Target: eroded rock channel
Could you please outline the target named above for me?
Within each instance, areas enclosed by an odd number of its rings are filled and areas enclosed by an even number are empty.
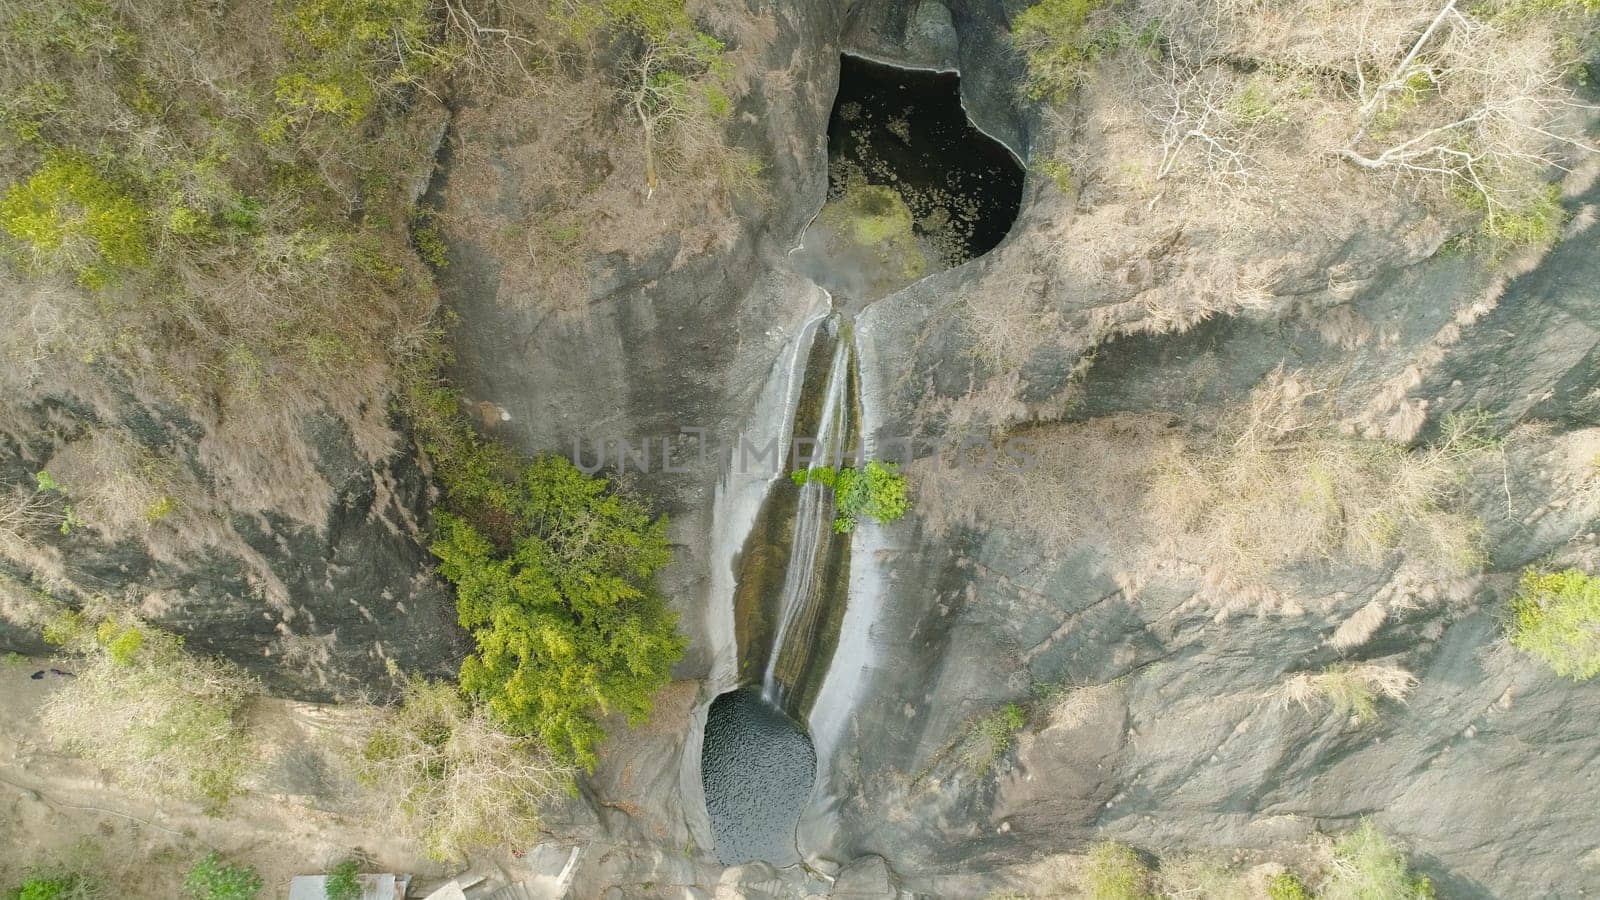
[[[955,73],[905,69],[844,55],[838,92],[829,122],[829,187],[826,201],[792,257],[796,269],[830,292],[834,312],[811,331],[790,426],[789,464],[794,468],[862,464],[859,396],[854,370],[852,317],[869,303],[937,271],[963,264],[1003,242],[1018,212],[1024,173],[1011,152],[976,128],[961,105],[959,77]],[[801,861],[795,830],[817,782],[817,756],[805,727],[828,677],[849,592],[850,536],[833,529],[833,490],[812,480],[800,486],[783,477],[774,481],[735,567],[737,582],[734,594],[741,686],[715,699],[709,711],[702,745],[701,777],[719,859],[730,865],[759,860],[782,866]]]

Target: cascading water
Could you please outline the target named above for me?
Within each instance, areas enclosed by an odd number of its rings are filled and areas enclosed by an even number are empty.
[[[884,534],[870,525],[853,536],[835,534],[833,490],[821,482],[732,474],[717,509],[730,538],[746,535],[736,554],[727,541],[714,556],[715,597],[728,603],[714,612],[718,664],[712,682],[725,691],[710,704],[698,763],[718,857],[729,865],[760,859],[780,866],[800,861],[802,811],[814,811],[804,828],[808,845],[826,846],[828,798],[839,791],[817,760],[837,757],[850,717],[869,688],[873,635],[882,610]],[[780,452],[793,467],[848,464],[871,457],[871,410],[861,386],[871,381],[857,367],[852,321],[873,301],[943,267],[958,266],[1002,242],[1018,212],[1024,176],[1014,154],[975,128],[962,106],[956,74],[905,70],[848,57],[842,60],[840,90],[829,126],[829,199],[789,258],[793,273],[829,293],[830,317],[812,321],[789,354],[786,420],[752,422],[779,436]]]
[[[782,709],[794,687],[799,684],[814,641],[820,605],[821,571],[831,544],[833,509],[831,489],[816,481],[809,481],[799,488],[799,497],[794,518],[792,542],[783,587],[777,606],[778,620],[762,683],[762,698]],[[807,468],[836,463],[848,444],[850,434],[849,379],[850,354],[847,340],[837,340],[815,435],[807,443]]]

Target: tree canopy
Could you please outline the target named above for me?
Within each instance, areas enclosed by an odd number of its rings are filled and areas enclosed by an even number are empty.
[[[456,585],[459,621],[473,634],[478,650],[464,662],[459,679],[463,690],[486,704],[509,732],[539,737],[558,758],[593,767],[595,746],[605,737],[598,718],[616,711],[637,725],[649,714],[651,695],[669,679],[672,666],[681,657],[686,643],[675,631],[676,618],[654,586],[653,575],[668,559],[665,516],[654,520],[640,503],[613,492],[606,480],[585,475],[564,457],[544,456],[530,464],[509,496],[510,538],[500,545],[464,518],[441,512],[432,551],[440,559],[439,572]]]

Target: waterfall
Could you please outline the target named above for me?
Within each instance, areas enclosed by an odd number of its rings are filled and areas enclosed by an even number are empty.
[[[707,630],[714,661],[709,679],[720,691],[734,686],[738,679],[738,650],[734,612],[735,582],[735,560],[779,471],[746,470],[739,465],[739,443],[736,439],[724,461],[723,472],[714,493],[710,558],[711,587],[707,611]],[[805,316],[785,342],[758,392],[756,404],[739,436],[758,442],[775,433],[787,442],[800,392],[806,353],[826,322],[832,298],[816,285],[804,281],[794,289],[804,300]]]
[[[819,482],[809,481],[801,486],[794,519],[794,531],[782,589],[777,606],[778,620],[763,680],[763,696],[767,701],[780,706],[801,677],[814,638],[820,605],[818,577],[832,534],[833,507],[832,490]],[[850,438],[849,372],[851,359],[849,341],[838,334],[829,372],[826,391],[810,449],[808,468],[837,463]]]

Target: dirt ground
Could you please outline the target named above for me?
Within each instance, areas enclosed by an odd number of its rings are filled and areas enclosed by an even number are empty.
[[[252,732],[263,735],[261,750],[264,772],[218,817],[195,806],[122,790],[89,765],[51,749],[38,730],[38,708],[65,677],[48,673],[51,666],[70,671],[71,661],[12,657],[0,663],[0,893],[11,891],[30,868],[62,864],[104,875],[107,898],[179,899],[183,875],[196,859],[212,849],[258,869],[267,885],[262,897],[285,898],[293,875],[317,873],[351,854],[368,859],[367,871],[412,872],[414,891],[458,870],[427,861],[416,849],[356,820],[320,736],[337,724],[337,710],[273,700],[260,702],[252,712]],[[42,669],[47,673],[40,681],[30,677]]]

